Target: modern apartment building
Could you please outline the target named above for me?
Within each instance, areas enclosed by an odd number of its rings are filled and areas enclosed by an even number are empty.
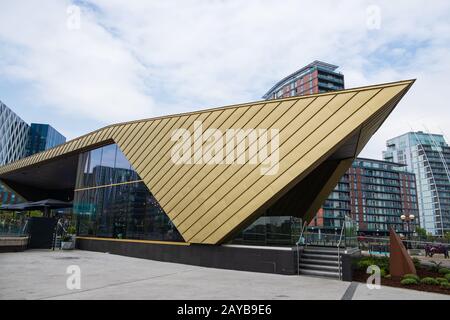
[[[32,123],[30,127],[28,141],[26,151],[27,156],[29,156],[39,152],[44,151],[51,148],[66,142],[66,138],[54,128],[48,124],[44,124]]]
[[[338,66],[316,60],[284,78],[275,84],[262,98],[266,100],[296,96],[320,93],[344,89],[344,75],[339,72],[335,72]]]
[[[316,216],[308,227],[319,229],[325,233],[334,233],[341,228],[345,215],[352,217],[356,222],[358,234],[383,236],[388,235],[391,227],[398,232],[405,234],[412,233],[418,225],[418,219],[414,219],[408,224],[401,220],[401,215],[413,215],[418,218],[418,213],[417,193],[414,173],[407,171],[407,165],[371,159],[357,158],[329,196]]]
[[[400,136],[391,139],[387,141],[387,150],[383,152],[383,158],[387,161],[391,161],[405,164],[409,169],[416,174],[416,179],[419,209],[420,225],[434,235],[442,235],[450,231],[450,147],[445,140],[443,135],[437,134],[430,134],[420,131],[416,132],[409,132]]]
[[[309,230],[314,232],[335,233],[339,231],[346,215],[358,219],[359,233],[378,234],[387,234],[389,225],[400,231],[405,232],[400,216],[408,210],[409,200],[403,198],[400,188],[388,184],[392,183],[400,184],[402,179],[414,179],[414,175],[406,171],[405,167],[399,164],[384,165],[382,161],[367,159],[356,161],[351,168],[342,178],[319,210],[316,216],[309,226]],[[336,71],[338,66],[319,61],[314,62],[300,69],[276,83],[263,97],[268,100],[278,98],[284,98],[293,96],[327,92],[344,89],[344,75]],[[375,187],[376,183],[372,184],[366,174],[369,170],[364,166],[373,166],[372,171],[379,175],[378,187],[379,191],[375,193],[367,191]],[[280,228],[286,229],[288,225],[293,226],[293,223],[288,223],[289,217],[285,217],[286,221],[280,222]],[[406,194],[415,192],[415,185],[411,183],[411,186],[401,191]],[[353,177],[357,177],[358,181],[367,181],[356,185],[351,184]],[[297,228],[292,227],[292,238],[296,236]],[[369,198],[372,197],[394,198],[389,200],[385,199]],[[392,175],[394,179],[389,179],[383,175]],[[396,189],[392,192],[388,190],[392,188]],[[412,200],[412,207],[416,200]],[[261,221],[266,218],[261,217]]]

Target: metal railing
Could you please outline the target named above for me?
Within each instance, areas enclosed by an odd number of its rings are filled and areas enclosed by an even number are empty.
[[[339,279],[342,280],[342,270],[341,263],[340,248],[344,232],[345,227],[345,223],[344,223],[341,229],[341,231],[338,243],[337,245],[338,261]]]
[[[297,242],[296,241],[297,255],[297,273],[299,276],[299,269],[300,260],[299,245],[301,240],[302,242],[304,232],[306,228],[307,224],[306,220],[303,224],[299,238]],[[304,244],[306,245],[306,241]]]
[[[362,251],[366,251],[370,255],[380,255],[389,256],[390,248],[390,241],[389,237],[381,237],[359,236],[358,239],[358,248]],[[427,241],[423,239],[402,239],[402,242],[407,250],[423,250],[421,254],[425,254],[425,250],[426,246],[443,246],[448,248],[450,247],[450,243],[446,242],[442,239],[431,241]]]

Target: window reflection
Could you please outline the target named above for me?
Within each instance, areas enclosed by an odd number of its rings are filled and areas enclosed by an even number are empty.
[[[295,244],[298,240],[301,230],[301,219],[291,216],[271,216],[266,214],[258,218],[250,225],[236,235],[231,242],[235,244],[258,245],[271,245],[276,246],[281,245],[285,245],[289,246]]]
[[[74,200],[74,211],[77,217],[78,234],[88,236],[134,239],[177,241],[184,241],[157,201],[132,167],[117,145],[113,144],[80,155],[77,177],[77,187]]]

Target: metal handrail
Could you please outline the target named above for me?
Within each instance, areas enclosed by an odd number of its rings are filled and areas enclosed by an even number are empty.
[[[304,233],[305,229],[307,225],[307,222],[305,221],[302,227],[301,233],[300,234],[299,239],[296,244],[298,245],[300,241],[300,240],[302,237]]]
[[[297,273],[299,276],[299,268],[300,260],[299,247],[299,243],[302,238],[303,234],[307,224],[307,222],[305,221],[302,228],[298,241],[296,242],[297,254]],[[306,240],[305,243],[306,245]]]
[[[342,280],[342,275],[341,260],[340,251],[340,247],[342,240],[344,230],[345,226],[345,218],[344,221],[343,225],[341,229],[340,237],[337,245],[338,261],[339,279]]]

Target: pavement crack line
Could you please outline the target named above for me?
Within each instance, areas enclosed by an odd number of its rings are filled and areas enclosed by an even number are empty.
[[[82,293],[87,292],[103,289],[111,287],[120,286],[133,283],[144,281],[171,276],[173,275],[185,273],[193,271],[195,271],[195,269],[187,269],[189,270],[185,270],[171,273],[167,274],[159,275],[146,278],[139,279],[121,282],[107,285],[89,289],[81,290],[77,290],[73,292],[52,296],[44,297],[36,299],[37,300],[44,300],[49,299],[66,296]]]
[[[344,293],[341,299],[342,300],[352,300],[356,290],[359,284],[360,283],[355,282],[351,282],[350,284]]]

